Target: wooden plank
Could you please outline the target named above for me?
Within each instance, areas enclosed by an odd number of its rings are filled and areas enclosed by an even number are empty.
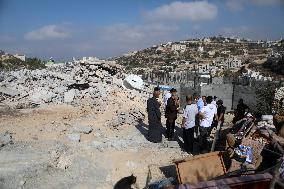
[[[177,160],[175,163],[177,171],[178,178],[180,183],[195,183],[208,180],[218,176],[225,175],[226,171],[221,154],[220,152],[211,152],[213,153],[208,153],[181,160]]]

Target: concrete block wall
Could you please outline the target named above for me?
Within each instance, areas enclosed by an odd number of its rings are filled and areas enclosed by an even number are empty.
[[[231,84],[211,84],[209,85],[205,85],[201,87],[201,95],[204,96],[217,96],[219,100],[220,99],[223,100],[223,103],[227,110],[231,110],[232,106],[233,87],[233,85]]]
[[[244,101],[244,103],[248,105],[252,111],[256,111],[256,106],[257,100],[255,91],[255,87],[245,86],[239,85],[235,85],[234,96],[233,104],[233,108],[236,109],[239,99],[241,99],[241,97]]]

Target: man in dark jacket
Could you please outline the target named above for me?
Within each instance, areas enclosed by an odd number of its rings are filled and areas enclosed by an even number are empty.
[[[174,133],[175,125],[175,121],[177,118],[179,103],[177,93],[178,92],[174,89],[172,93],[171,98],[169,98],[167,104],[165,114],[166,119],[167,117],[166,124],[166,136],[168,139],[169,140],[174,140]]]
[[[235,111],[235,117],[234,117],[232,122],[235,124],[238,121],[244,118],[245,117],[245,113],[250,111],[249,107],[245,104],[243,99],[239,99],[238,106],[237,104],[237,109]]]
[[[160,90],[159,86],[154,88],[153,97],[148,99],[147,103],[148,121],[149,125],[148,136],[148,140],[155,143],[162,142],[162,132],[161,115],[160,108],[161,104],[158,100],[160,94]]]

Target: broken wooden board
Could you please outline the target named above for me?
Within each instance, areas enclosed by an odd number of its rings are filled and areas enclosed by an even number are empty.
[[[235,177],[209,181],[202,182],[195,184],[188,184],[181,185],[177,188],[179,189],[221,189],[219,188],[228,189],[265,189],[269,188],[271,180],[272,180],[272,175],[268,173],[263,173],[265,174],[260,174],[244,176]],[[280,188],[278,185],[276,188]]]
[[[181,184],[188,183],[197,183],[203,181],[207,181],[215,177],[223,175],[226,173],[226,168],[225,168],[221,152],[216,151],[218,152],[213,152],[195,156],[181,160],[174,161],[176,168],[179,181]]]

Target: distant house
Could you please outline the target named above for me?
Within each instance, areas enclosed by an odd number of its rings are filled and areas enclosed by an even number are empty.
[[[240,68],[242,66],[242,62],[241,60],[236,58],[237,57],[235,57],[227,59],[224,63],[224,67],[227,69],[231,69]]]
[[[218,67],[223,66],[225,61],[226,60],[222,57],[218,57],[213,60],[213,65],[217,66]]]
[[[26,59],[26,56],[24,55],[17,54],[13,55],[13,56],[23,61],[27,60]]]
[[[204,47],[200,46],[199,48],[198,46],[198,52],[203,53],[204,51]]]
[[[211,57],[215,56],[216,53],[213,49],[212,51],[208,51],[208,55]]]
[[[201,73],[208,73],[210,70],[210,64],[208,63],[204,63],[206,64],[198,64],[198,72]]]
[[[186,48],[186,45],[180,44],[173,44],[171,48],[171,52],[172,51],[178,52],[176,51],[181,52],[183,52],[181,53],[185,52]]]

